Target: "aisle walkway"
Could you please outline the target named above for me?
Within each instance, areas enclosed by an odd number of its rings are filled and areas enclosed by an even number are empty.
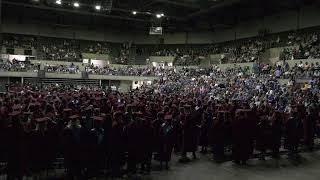
[[[173,164],[170,171],[158,172],[160,171],[154,171],[150,177],[146,177],[142,179],[159,180],[320,180],[320,152],[319,152],[307,153],[302,153],[299,161],[294,161],[288,160],[287,156],[282,156],[280,160],[278,161],[272,159],[268,159],[265,161],[261,161],[257,159],[250,160],[247,166],[239,166],[234,164],[230,161],[219,164],[209,160],[210,156],[201,156],[201,159],[183,165],[178,163]]]

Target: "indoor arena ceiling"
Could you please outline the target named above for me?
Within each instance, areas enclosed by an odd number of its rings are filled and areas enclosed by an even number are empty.
[[[92,27],[101,26],[115,27],[127,29],[145,30],[152,25],[161,25],[168,31],[214,30],[218,28],[227,28],[243,20],[262,17],[274,13],[290,9],[297,9],[306,4],[317,2],[313,0],[219,0],[2,0],[3,5],[2,10],[2,15],[3,19],[16,19],[20,22],[41,22],[55,24],[65,26],[80,25],[84,25]],[[74,2],[79,2],[79,7],[74,6]],[[101,5],[101,9],[96,8],[97,5]],[[61,4],[57,4],[57,1],[61,1]]]

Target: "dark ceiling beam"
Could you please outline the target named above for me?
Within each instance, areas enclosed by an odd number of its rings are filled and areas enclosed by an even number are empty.
[[[15,6],[19,6],[31,8],[35,8],[45,10],[49,10],[62,12],[78,14],[83,15],[97,16],[102,17],[114,19],[128,20],[129,21],[143,22],[147,23],[151,21],[149,20],[134,18],[126,17],[122,16],[110,15],[106,14],[89,12],[77,10],[68,9],[51,7],[42,5],[38,5],[22,3],[11,2],[7,1],[3,1],[3,5],[4,4]]]
[[[198,5],[193,4],[189,3],[178,2],[171,0],[153,0],[153,3],[152,1],[149,5],[148,3],[149,6],[154,4],[157,3],[163,3],[165,4],[178,6],[183,7],[194,9],[200,9],[200,6]]]
[[[112,11],[124,12],[125,13],[131,14],[132,12],[132,10],[130,10],[119,8],[112,8]],[[186,19],[184,18],[179,17],[175,16],[165,15],[167,18],[176,20],[177,21],[186,21]],[[157,15],[155,13],[147,12],[139,12],[139,14],[143,14],[147,16],[153,16]]]
[[[217,9],[225,7],[230,6],[236,3],[238,3],[242,0],[224,0],[223,2],[216,4],[206,9],[201,10],[197,12],[191,14],[187,17],[188,19],[200,16],[206,14],[207,14]]]
[[[141,19],[137,18],[127,17],[114,15],[98,13],[91,12],[80,10],[65,9],[65,8],[52,7],[43,5],[30,4],[22,3],[11,2],[7,1],[3,1],[3,4],[6,4],[10,5],[27,7],[36,8],[40,9],[57,11],[64,12],[79,14],[84,15],[88,15],[97,16],[114,19],[119,19],[131,21],[144,22],[150,22],[150,20]],[[112,11],[124,12],[125,13],[131,14],[133,12],[130,10],[119,8],[112,8]],[[187,19],[174,16],[170,16],[166,15],[167,18],[176,20],[177,21],[184,21]],[[144,14],[147,16],[149,16],[153,14],[147,13],[149,14],[141,12]]]

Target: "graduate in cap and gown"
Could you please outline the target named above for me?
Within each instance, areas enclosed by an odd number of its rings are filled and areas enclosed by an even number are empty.
[[[255,117],[251,117],[251,111],[246,109],[240,109],[236,111],[236,116],[232,123],[232,138],[233,142],[232,153],[233,159],[236,164],[241,164],[245,165],[247,161],[250,157],[253,151],[253,141],[256,129],[254,121],[249,118],[253,118]]]
[[[193,158],[196,159],[196,154],[198,143],[199,123],[201,122],[202,118],[200,111],[200,109],[196,109],[194,112],[191,107],[187,105],[186,108],[186,118],[184,123],[183,121],[183,141],[182,156],[180,160],[180,162],[185,162],[189,161],[189,158],[187,156],[187,152],[192,152]]]
[[[169,168],[169,162],[171,161],[171,157],[174,143],[174,134],[175,132],[172,120],[172,115],[166,115],[164,118],[164,122],[161,126],[160,131],[160,142],[161,142],[158,156],[154,158],[159,161],[160,161],[161,169],[164,161],[167,169]]]
[[[145,119],[142,119],[140,131],[141,131],[141,139],[140,141],[142,142],[140,150],[141,156],[141,171],[146,174],[149,174],[151,170],[151,165],[153,149],[154,137],[153,129],[152,125],[151,120],[152,117],[145,117]]]
[[[139,112],[137,112],[133,114],[133,121],[132,121],[127,125],[126,130],[126,136],[128,148],[128,172],[133,174],[136,173],[137,169],[137,164],[140,162],[141,158],[141,153],[140,151],[142,143],[141,121],[142,121],[140,116],[143,114]]]
[[[285,124],[286,138],[286,146],[289,151],[289,157],[295,158],[298,152],[298,148],[300,143],[301,133],[302,127],[302,123],[300,119],[297,111],[294,111],[290,116],[286,122]]]
[[[271,137],[271,143],[272,157],[275,158],[279,158],[279,153],[281,145],[282,130],[283,120],[284,120],[283,115],[279,112],[275,111],[277,112],[274,112],[271,118],[271,132],[272,130]]]
[[[224,151],[226,136],[225,121],[226,111],[218,111],[217,116],[213,124],[213,126],[211,130],[211,138],[210,138],[212,142],[213,158],[214,159],[217,161],[223,160],[224,156]]]
[[[315,108],[310,106],[307,110],[307,114],[303,120],[304,139],[304,143],[307,149],[311,151],[312,149],[313,151],[314,146],[315,130],[317,117],[317,113],[318,113]]]
[[[50,155],[51,150],[51,146],[50,143],[53,143],[50,140],[49,134],[47,130],[47,124],[48,118],[44,117],[43,118],[39,118],[35,119],[36,124],[36,128],[32,131],[31,132],[31,142],[30,151],[31,169],[33,174],[38,178],[41,176],[41,172],[42,172],[48,168],[52,159],[50,159],[51,153]]]
[[[11,119],[11,123],[8,128],[8,132],[7,136],[8,138],[6,142],[7,152],[7,179],[10,180],[19,179],[17,180],[22,180],[24,175],[26,175],[28,170],[28,166],[29,164],[27,163],[28,157],[28,152],[27,150],[29,141],[24,129],[23,125],[21,123],[21,113],[17,111],[15,111],[9,114],[9,115]]]
[[[89,144],[89,148],[90,150],[88,154],[90,158],[89,157],[88,172],[88,177],[96,177],[99,175],[99,171],[105,168],[106,152],[106,142],[105,131],[103,127],[104,119],[103,117],[98,116],[94,116],[93,119],[93,124],[94,128],[90,130]]]
[[[122,112],[118,111],[114,113],[112,126],[108,142],[110,150],[109,154],[111,167],[111,173],[113,177],[120,177],[122,172],[121,172],[124,159],[125,141],[123,118]]]
[[[86,149],[87,142],[86,142],[88,137],[86,137],[88,134],[86,130],[81,126],[80,121],[80,117],[77,115],[73,115],[69,117],[70,121],[66,127],[63,131],[62,137],[65,166],[67,170],[67,172],[68,178],[72,179],[76,178],[77,179],[82,177],[83,176],[83,172],[85,165],[87,156],[86,155],[87,151],[86,153],[87,147]]]
[[[201,153],[207,153],[207,149],[209,142],[209,134],[211,127],[212,129],[213,119],[213,113],[210,105],[205,108],[204,116],[203,114],[203,120],[201,124],[200,139],[199,144],[201,147]]]
[[[164,113],[162,112],[158,112],[157,114],[157,118],[152,122],[153,132],[153,140],[154,138],[153,145],[153,150],[156,154],[156,156],[159,154],[161,146],[161,139],[160,135],[161,127],[164,122]]]
[[[272,132],[271,119],[270,121],[269,116],[266,115],[264,116],[260,116],[260,122],[258,123],[257,130],[257,136],[256,147],[261,153],[260,159],[265,161],[266,151],[271,148],[272,144]]]

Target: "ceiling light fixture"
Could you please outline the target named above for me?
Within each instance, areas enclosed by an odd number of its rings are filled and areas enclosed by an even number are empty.
[[[63,4],[62,3],[62,0],[56,0],[56,2],[55,3],[59,5]]]
[[[80,7],[80,4],[78,2],[74,2],[73,6],[76,7]]]
[[[101,10],[101,6],[100,5],[96,5],[95,8],[97,10]]]

